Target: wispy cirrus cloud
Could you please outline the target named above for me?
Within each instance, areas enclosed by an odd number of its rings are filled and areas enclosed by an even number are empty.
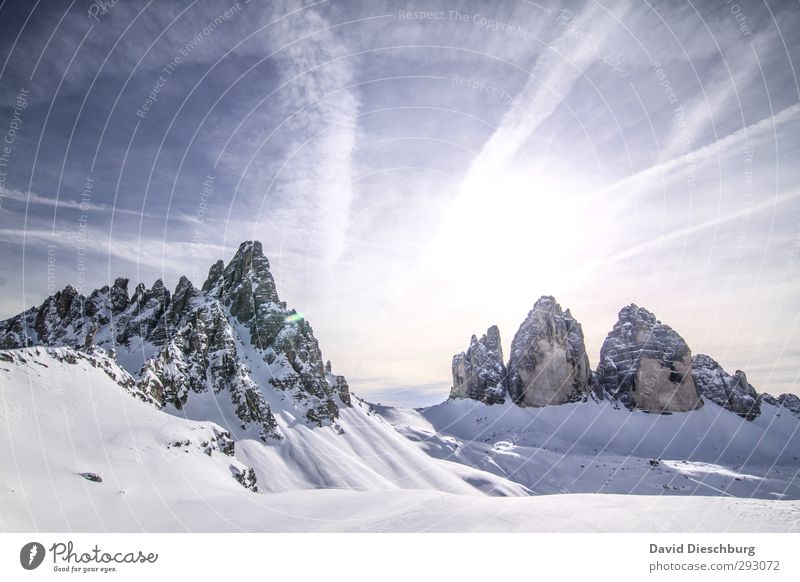
[[[236,249],[214,243],[199,241],[170,240],[162,238],[123,236],[108,237],[105,233],[99,232],[58,229],[36,228],[0,228],[0,243],[17,244],[23,240],[37,250],[52,248],[54,253],[61,257],[60,263],[69,265],[80,250],[86,261],[99,265],[105,263],[113,266],[120,272],[133,272],[166,277],[167,285],[177,283],[177,274],[189,274],[189,267],[199,256],[205,269],[218,259],[228,259]],[[202,280],[194,280],[195,285],[203,284]]]
[[[219,159],[230,170],[238,174],[236,196],[256,204],[256,216],[249,210],[248,219],[254,231],[265,229],[281,230],[290,224],[294,237],[287,243],[296,247],[283,252],[296,252],[329,267],[342,255],[349,226],[349,215],[352,196],[353,154],[357,138],[357,120],[360,104],[355,88],[355,62],[346,56],[347,48],[335,34],[338,23],[332,22],[316,8],[293,0],[271,4],[269,19],[272,24],[266,30],[271,65],[275,73],[262,99],[252,104],[233,128],[222,128],[228,131]]]
[[[15,189],[9,189],[4,192],[3,198],[24,204],[28,206],[32,205],[50,207],[57,209],[70,210],[74,210],[84,212],[95,212],[110,213],[143,218],[162,218],[155,215],[144,213],[140,210],[118,207],[86,201],[79,201],[74,199],[49,197],[43,196],[34,192],[25,193]],[[194,221],[193,217],[184,217],[171,217],[177,220],[187,220]]]
[[[800,111],[794,62],[800,54],[797,11],[780,5],[741,7],[751,32],[745,36],[729,5],[697,2],[687,5],[609,2],[495,3],[461,0],[437,7],[425,2],[238,1],[241,9],[203,33],[235,0],[172,3],[120,2],[99,23],[87,18],[85,7],[40,2],[13,50],[9,50],[33,6],[8,0],[0,8],[0,54],[9,57],[0,92],[10,98],[23,86],[32,89],[4,183],[9,190],[0,218],[5,273],[0,304],[7,316],[51,293],[46,267],[51,244],[58,254],[57,287],[75,282],[78,251],[87,258],[86,289],[120,276],[149,281],[160,275],[171,286],[182,273],[200,279],[213,260],[229,257],[242,239],[262,239],[283,299],[311,315],[320,343],[357,390],[405,401],[447,394],[450,355],[481,328],[498,323],[507,340],[538,295],[554,294],[581,318],[593,358],[620,305],[633,300],[654,309],[696,345],[727,345],[724,366],[735,368],[762,324],[761,307],[771,301],[796,314],[797,296],[774,291],[792,257],[785,246],[796,235]],[[136,115],[167,64],[176,62],[145,119]],[[682,126],[653,63],[659,62],[683,108]],[[798,333],[779,317],[770,334],[796,342]],[[76,196],[90,168],[96,187],[85,205]],[[13,113],[0,103],[0,136]],[[762,353],[752,361],[754,371],[768,368]],[[720,315],[702,326],[696,313]]]
[[[693,164],[701,164],[715,158],[723,158],[735,150],[747,146],[754,146],[760,142],[771,139],[776,128],[785,124],[797,123],[800,118],[800,104],[794,104],[772,115],[740,129],[713,142],[641,170],[600,189],[587,196],[593,198],[602,198],[616,191],[628,188],[628,192],[636,192],[635,185],[648,184],[658,184],[663,177],[669,175],[681,175],[674,170]]]
[[[508,163],[533,134],[567,97],[572,88],[590,66],[603,56],[600,50],[617,23],[595,3],[587,3],[578,15],[567,10],[557,13],[555,26],[564,28],[556,39],[552,41],[537,59],[530,73],[530,79],[513,101],[510,108],[503,116],[498,126],[471,165],[462,187],[465,192],[478,191],[489,186],[492,180]],[[626,3],[615,7],[617,17],[622,16],[627,9]]]

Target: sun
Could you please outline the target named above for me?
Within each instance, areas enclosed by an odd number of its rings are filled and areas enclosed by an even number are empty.
[[[586,235],[586,218],[584,209],[579,202],[580,193],[564,179],[540,167],[536,169],[517,168],[505,169],[479,187],[475,184],[465,183],[443,217],[441,229],[432,244],[429,255],[440,270],[451,271],[456,278],[479,266],[490,266],[493,272],[501,272],[509,275],[534,270],[538,276],[557,276],[564,266],[572,262]]]

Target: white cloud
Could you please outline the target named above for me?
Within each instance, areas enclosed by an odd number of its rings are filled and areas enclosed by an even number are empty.
[[[287,1],[272,6],[270,19],[275,23],[268,30],[277,76],[274,87],[243,118],[228,137],[221,160],[240,175],[237,191],[256,206],[255,230],[270,230],[291,224],[296,233],[295,240],[289,242],[305,249],[306,254],[322,260],[322,266],[331,266],[344,252],[352,194],[352,152],[356,142],[359,101],[353,89],[354,65],[351,59],[342,58],[346,51],[328,21],[314,7],[296,11],[303,5],[299,2]],[[265,168],[265,152],[272,158]]]
[[[504,115],[498,127],[486,143],[472,164],[463,186],[465,193],[479,191],[491,185],[491,181],[510,161],[532,135],[566,98],[577,81],[584,75],[585,71],[601,57],[600,49],[617,23],[592,3],[588,3],[578,16],[565,12],[558,17],[556,26],[564,26],[563,31],[538,58],[530,74],[530,79],[514,100],[511,107]],[[628,9],[624,5],[616,9],[621,13]]]
[[[601,198],[623,188],[629,188],[632,193],[637,185],[657,182],[664,176],[683,166],[691,164],[700,164],[714,158],[723,158],[731,152],[748,145],[752,146],[760,141],[772,138],[772,133],[778,126],[795,121],[800,117],[800,104],[794,104],[773,115],[748,126],[740,129],[712,143],[679,156],[649,167],[594,192],[591,198]]]
[[[9,189],[4,192],[4,198],[29,205],[47,206],[59,209],[72,210],[78,210],[84,212],[99,212],[121,214],[132,216],[150,218],[157,218],[153,215],[144,214],[140,211],[89,202],[83,202],[71,199],[61,198],[51,198],[43,196],[34,192],[25,193],[15,189]],[[187,217],[177,218],[183,220],[187,220]]]

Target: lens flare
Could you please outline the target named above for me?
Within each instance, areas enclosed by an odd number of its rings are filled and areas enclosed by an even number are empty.
[[[285,318],[286,323],[291,323],[303,320],[304,318],[303,314],[298,312],[290,315]]]

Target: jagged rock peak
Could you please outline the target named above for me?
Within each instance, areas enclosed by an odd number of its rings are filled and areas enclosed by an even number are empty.
[[[185,292],[190,289],[194,289],[192,282],[185,276],[181,276],[176,286],[175,295],[176,295],[182,292]]]
[[[231,261],[222,269],[221,260],[211,267],[207,281],[203,285],[203,291],[222,300],[224,304],[229,305],[231,314],[244,324],[250,322],[264,304],[279,303],[278,297],[274,280],[269,270],[269,261],[263,253],[261,242],[255,241],[244,241],[239,247]]]
[[[271,278],[269,261],[263,252],[263,245],[258,241],[244,241],[239,246],[235,254],[226,265],[223,260],[219,260],[210,268],[208,277],[204,285],[204,290],[208,284],[210,289],[220,282],[220,278],[225,274],[225,281],[228,285],[243,281],[250,273],[267,276]]]
[[[579,401],[585,397],[590,389],[591,373],[581,325],[573,318],[569,310],[563,311],[553,296],[542,296],[536,302],[512,340],[508,371],[508,390],[515,403],[521,406],[541,406]]]
[[[264,255],[261,243],[257,241],[244,241],[228,264],[224,266],[221,261],[212,266],[203,288],[207,295],[216,298],[228,309],[231,316],[248,329],[250,342],[255,348],[262,351],[266,362],[282,368],[283,372],[268,379],[271,386],[304,405],[308,419],[317,424],[325,424],[338,416],[339,404],[350,405],[349,389],[344,378],[335,375],[326,369],[318,343],[308,322],[279,299],[267,259]]]
[[[691,373],[692,369],[691,351],[681,336],[669,326],[661,323],[651,311],[631,303],[620,310],[617,321],[603,343],[597,372],[599,383],[606,392],[629,408],[636,408],[652,412],[679,412],[693,410],[703,405]]]
[[[700,394],[705,398],[731,411],[748,420],[753,420],[760,415],[760,408],[761,398],[753,387],[748,382],[744,371],[738,370],[732,375],[728,374],[719,363],[709,356],[702,354],[698,354],[692,357],[692,374]]]
[[[64,290],[55,294],[55,304],[57,313],[61,318],[65,317],[75,301],[83,301],[85,298],[77,289],[70,284],[68,284],[64,289]]]
[[[225,267],[224,261],[220,259],[213,264],[209,270],[208,276],[202,287],[203,292],[208,292],[219,284]]]
[[[450,398],[467,398],[477,400],[489,404],[501,403],[505,401],[507,372],[504,360],[498,326],[491,326],[479,340],[473,335],[468,349],[454,356],[452,363],[453,384]]]
[[[147,290],[145,284],[140,282],[135,286],[134,293],[131,299],[131,303],[139,303]]]
[[[618,314],[618,320],[617,325],[621,325],[627,322],[635,322],[639,321],[651,326],[661,323],[652,312],[645,308],[639,306],[634,303],[628,305],[623,307]]]
[[[131,302],[128,293],[128,286],[129,280],[126,278],[116,278],[109,292],[111,307],[113,313],[118,314],[125,310]]]
[[[227,285],[232,285],[240,282],[249,277],[264,283],[270,283],[274,292],[274,284],[270,269],[269,261],[263,252],[262,244],[258,241],[246,241],[241,243],[235,255],[224,269],[223,274]],[[277,301],[277,294],[274,299]]]
[[[153,284],[151,288],[147,289],[144,284],[140,283],[136,286],[131,302],[138,304],[141,310],[153,308],[163,310],[169,304],[171,297],[169,290],[167,290],[161,278],[159,278]]]
[[[139,283],[128,300],[128,280],[119,279],[84,298],[72,285],[48,298],[41,305],[0,323],[0,348],[17,348],[31,345],[66,346],[87,351],[97,346],[110,350],[137,381],[137,388],[160,406],[177,409],[183,414],[218,415],[214,420],[238,422],[240,434],[270,440],[281,437],[281,432],[268,402],[270,394],[281,407],[289,407],[293,416],[319,426],[332,424],[341,408],[352,405],[346,378],[335,374],[330,364],[326,365],[312,328],[302,316],[279,301],[262,246],[258,241],[244,241],[228,264],[218,261],[211,269],[201,292],[186,277],[181,277],[171,295],[160,278],[149,288]]]
[[[68,346],[82,351],[98,346],[111,350],[136,381],[138,388],[161,406],[192,414],[218,414],[226,422],[237,418],[242,434],[267,439],[280,438],[280,430],[268,402],[270,394],[281,407],[290,407],[292,415],[317,425],[330,425],[338,417],[340,408],[352,405],[347,379],[334,373],[331,364],[326,365],[312,328],[303,316],[279,301],[268,262],[258,241],[244,241],[227,265],[219,260],[211,269],[201,292],[186,277],[181,277],[172,295],[159,278],[150,288],[138,283],[130,300],[127,295],[128,280],[120,279],[93,292],[87,300],[72,285],[46,299],[43,304],[0,323],[0,348],[17,348],[31,345]]]

